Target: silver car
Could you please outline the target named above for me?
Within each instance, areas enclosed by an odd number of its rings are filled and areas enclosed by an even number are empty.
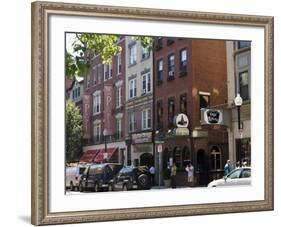
[[[251,183],[251,168],[249,167],[240,167],[242,168],[238,168],[232,171],[222,179],[215,180],[209,183],[208,186],[209,188],[214,187],[220,187],[242,185],[250,185]]]

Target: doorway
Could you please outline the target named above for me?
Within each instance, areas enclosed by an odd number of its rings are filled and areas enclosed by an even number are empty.
[[[208,183],[208,165],[207,158],[205,150],[201,149],[200,148],[197,152],[197,157],[196,168],[198,176],[198,185],[203,186],[207,185]]]
[[[154,164],[154,162],[153,155],[150,153],[142,153],[144,154],[140,155],[140,165],[142,166],[144,165],[149,167],[150,166]]]

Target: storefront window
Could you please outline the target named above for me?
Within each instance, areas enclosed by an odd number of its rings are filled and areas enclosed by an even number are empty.
[[[250,138],[244,138],[242,139],[236,139],[236,161],[240,161],[241,163],[245,163],[246,161],[246,165],[251,165],[251,143]]]
[[[210,156],[211,162],[211,170],[218,170],[222,169],[222,157],[221,153],[218,148],[219,147],[214,146],[213,148],[212,146],[211,154],[211,158]]]

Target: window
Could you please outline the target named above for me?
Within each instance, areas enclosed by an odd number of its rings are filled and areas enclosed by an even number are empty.
[[[175,57],[173,53],[172,55],[169,55],[168,58],[168,80],[174,79],[175,62]]]
[[[109,75],[109,76],[107,77],[112,78],[112,66],[111,62],[108,66],[109,73],[108,71]]]
[[[98,75],[97,82],[98,84],[101,83],[102,77],[102,66],[100,63],[98,66]]]
[[[72,94],[72,99],[76,99],[80,97],[80,87],[77,87],[73,89]]]
[[[137,51],[136,44],[135,44],[130,47],[129,48],[129,64],[131,65],[136,64],[137,58]]]
[[[157,102],[157,128],[158,130],[163,128],[163,104],[162,100],[158,101]]]
[[[133,98],[136,97],[137,94],[136,79],[131,79],[129,82],[129,98]]]
[[[95,80],[97,80],[96,75],[97,77],[97,67],[95,67],[97,66],[93,67],[92,77],[93,85],[95,85],[97,81]]]
[[[167,39],[167,45],[170,45],[174,43],[175,42],[175,38],[170,37],[168,38]]]
[[[240,177],[242,169],[238,169],[236,170],[232,172],[230,172],[232,173],[228,175],[228,178],[233,179],[241,178]]]
[[[121,60],[122,62],[121,57],[121,53],[118,53],[117,58],[117,74],[120,74],[121,73],[122,65],[120,64],[122,64]]]
[[[122,87],[117,87],[116,90],[116,108],[118,108],[122,105],[121,101],[122,103],[121,99],[122,101]]]
[[[116,139],[120,139],[122,136],[122,123],[121,119],[117,118],[119,119],[116,119]]]
[[[240,161],[240,163],[247,162],[247,165],[250,166],[251,164],[251,142],[250,138],[244,138],[242,139],[236,139],[236,161]]]
[[[201,110],[203,108],[208,108],[210,105],[210,95],[200,94],[199,95],[200,109]]]
[[[221,170],[222,168],[222,158],[221,153],[217,147],[215,146],[214,146],[211,151],[211,169],[214,170]]]
[[[173,120],[175,113],[175,104],[173,96],[172,98],[169,98],[168,101],[168,127],[171,128],[173,127]]]
[[[184,49],[180,51],[180,69],[181,73],[183,73],[187,72],[187,51],[188,50]]]
[[[77,88],[78,91],[77,94],[78,92],[77,97],[80,97],[80,87]]]
[[[148,47],[142,47],[142,59],[146,59],[150,57],[150,52]]]
[[[249,47],[250,47],[251,43],[250,41],[238,41],[238,49]]]
[[[136,119],[135,112],[130,112],[128,113],[129,123],[129,132],[131,132],[135,131],[136,127]]]
[[[146,109],[142,111],[142,128],[143,130],[150,129],[151,127],[151,109]]]
[[[104,81],[106,81],[109,77],[109,70],[108,72],[109,68],[107,64],[104,64]]]
[[[239,86],[240,96],[241,96],[243,100],[249,100],[249,90],[248,75],[248,71],[243,71],[245,72],[240,72],[239,75]]]
[[[156,40],[156,50],[160,50],[163,46],[163,38],[161,37],[157,37]]]
[[[89,74],[86,78],[87,89],[88,88],[90,87],[90,81],[91,83],[90,79],[90,75]]]
[[[100,93],[93,96],[93,113],[96,114],[101,112],[101,97]]]
[[[163,80],[163,60],[161,59],[157,61],[157,80],[158,82],[162,82]]]
[[[150,93],[151,91],[151,78],[150,73],[145,73],[147,74],[143,74],[142,77],[142,94]]]
[[[101,140],[101,124],[100,123],[98,124],[94,124],[94,131],[93,129],[94,133],[94,142],[100,142]]]
[[[187,113],[187,96],[186,94],[182,94],[181,96],[180,94],[180,113],[188,114]]]

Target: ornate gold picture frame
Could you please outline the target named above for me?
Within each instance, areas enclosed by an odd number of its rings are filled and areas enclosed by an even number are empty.
[[[43,2],[33,2],[32,7],[32,203],[32,224],[39,225],[108,221],[132,219],[157,218],[196,215],[273,210],[274,201],[273,186],[273,71],[273,17],[267,16],[237,15],[232,14],[197,12],[156,9],[119,7],[115,6],[109,6]],[[260,127],[264,127],[264,147],[260,147],[264,160],[263,199],[257,200],[208,203],[139,207],[106,209],[69,211],[66,206],[64,211],[51,211],[50,196],[52,196],[50,188],[50,142],[50,106],[50,73],[52,65],[50,63],[50,19],[53,15],[70,17],[112,19],[132,21],[137,20],[155,22],[170,22],[182,24],[189,23],[196,25],[223,26],[228,26],[232,27],[239,26],[246,28],[258,28],[263,30],[264,34],[263,40],[264,50],[264,76],[263,80],[264,96],[264,102],[259,104],[264,106],[264,124]],[[64,84],[61,84],[61,89],[64,89]]]

